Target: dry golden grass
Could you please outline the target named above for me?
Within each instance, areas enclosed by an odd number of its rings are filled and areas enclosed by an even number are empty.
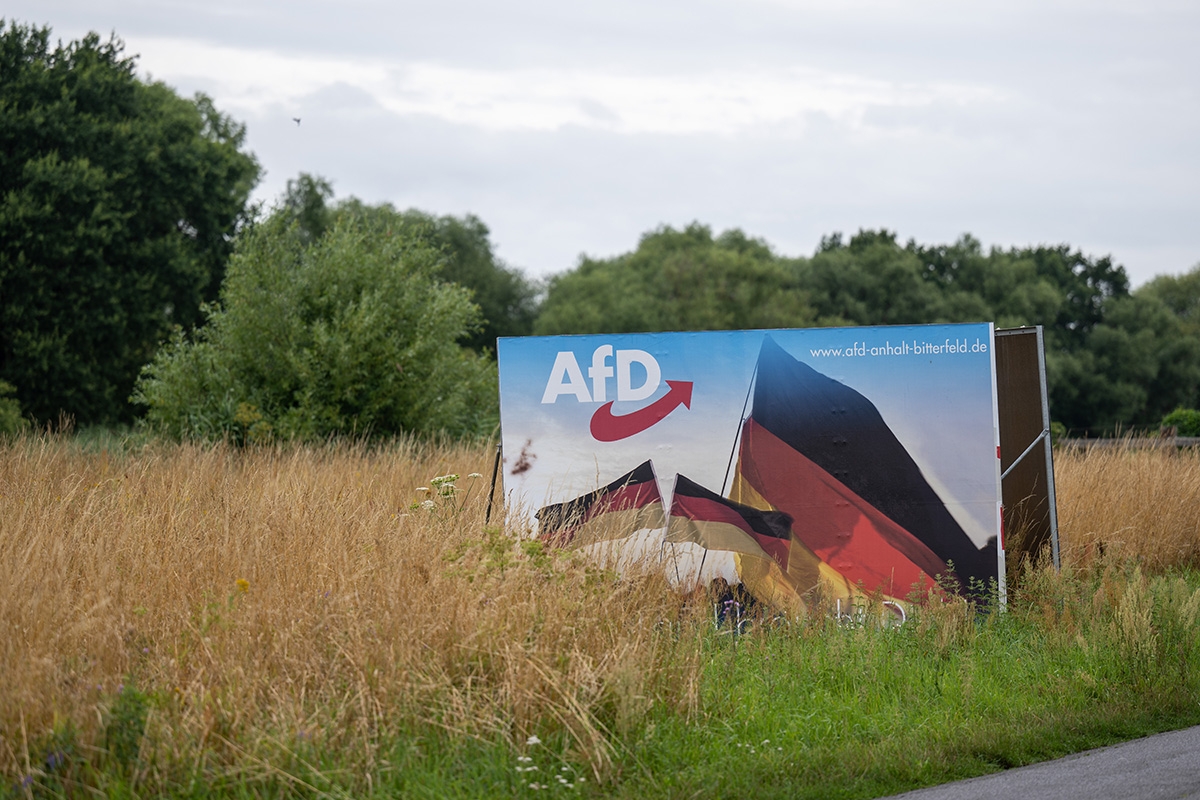
[[[398,444],[378,449],[344,446],[239,450],[224,446],[163,445],[121,455],[85,452],[68,440],[28,437],[0,447],[0,777],[31,775],[50,732],[69,728],[82,748],[101,748],[119,686],[130,681],[153,697],[136,784],[152,790],[187,775],[240,774],[292,757],[307,744],[336,753],[365,788],[382,769],[378,744],[430,729],[521,745],[529,734],[565,730],[573,758],[604,779],[617,759],[611,744],[658,703],[691,715],[697,707],[702,668],[697,644],[662,632],[657,621],[709,612],[703,602],[689,607],[656,576],[621,581],[566,554],[545,554],[521,542],[518,520],[508,535],[483,523],[493,450],[487,446]],[[1064,563],[1076,570],[1118,555],[1139,560],[1150,570],[1200,563],[1200,453],[1092,451],[1055,456]],[[433,498],[435,508],[411,508],[434,475],[461,474],[453,498]]]
[[[341,446],[238,451],[226,446],[165,446],[119,457],[84,453],[67,442],[31,438],[0,446],[0,755],[0,775],[23,775],[37,738],[68,724],[83,744],[102,745],[105,720],[119,685],[130,680],[155,698],[143,745],[161,751],[143,763],[179,764],[200,758],[243,764],[306,740],[347,753],[366,775],[376,768],[374,746],[390,734],[430,725],[467,735],[518,742],[547,726],[569,731],[578,757],[601,778],[612,761],[601,725],[620,726],[654,702],[688,703],[697,675],[666,675],[654,666],[663,645],[644,615],[679,609],[679,601],[658,579],[615,581],[612,576],[558,555],[548,557],[483,524],[492,449],[480,446],[402,444],[378,450]],[[411,508],[432,476],[460,473],[454,498],[434,498],[435,509]]]
[[[1119,447],[1056,451],[1055,458],[1057,505],[1063,562],[1077,567],[1091,566],[1102,554],[1137,560],[1146,569],[1157,571],[1176,566],[1200,567],[1200,450],[1193,448],[1185,450]]]

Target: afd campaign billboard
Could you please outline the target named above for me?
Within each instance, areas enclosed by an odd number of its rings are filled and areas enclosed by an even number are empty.
[[[504,480],[509,506],[529,514],[537,536],[559,546],[605,550],[623,558],[661,559],[669,576],[688,586],[722,577],[777,605],[796,606],[818,586],[825,597],[849,597],[865,590],[898,600],[952,572],[961,583],[1003,581],[994,326],[978,324],[502,338],[498,343]]]

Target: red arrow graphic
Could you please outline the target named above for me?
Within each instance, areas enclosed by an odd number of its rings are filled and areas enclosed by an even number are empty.
[[[680,404],[690,409],[693,383],[689,381],[668,381],[669,390],[666,394],[649,405],[628,414],[618,416],[612,415],[613,401],[606,403],[597,409],[590,421],[590,432],[597,441],[612,442],[627,438],[648,429],[666,417]]]

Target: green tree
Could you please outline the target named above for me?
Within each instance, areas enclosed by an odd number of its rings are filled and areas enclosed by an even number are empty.
[[[935,284],[943,294],[948,321],[993,321],[1000,327],[1015,327],[1025,325],[1055,326],[1060,310],[1066,301],[1065,290],[1048,277],[1039,273],[1036,261],[1016,251],[1006,251],[996,248],[985,254],[979,241],[967,233],[952,244],[926,246],[910,241],[906,248],[920,259],[925,279]]]
[[[0,22],[0,377],[17,387],[19,403],[37,419],[53,421],[65,412],[83,423],[131,419],[129,394],[138,373],[174,326],[188,327],[199,321],[201,304],[216,297],[235,232],[247,217],[246,202],[260,171],[255,158],[241,151],[245,130],[217,111],[204,95],[185,101],[164,84],[139,81],[133,60],[115,37],[104,43],[93,33],[77,42],[50,48],[49,29]]]
[[[332,185],[325,179],[302,172],[297,178],[288,180],[279,208],[275,212],[296,223],[299,232],[306,242],[313,242],[321,238],[329,226],[333,218],[333,211],[329,206],[329,202],[334,196]]]
[[[800,284],[808,290],[821,325],[857,325],[914,324],[951,321],[942,293],[937,285],[925,279],[919,257],[898,244],[894,234],[885,230],[877,231],[861,230],[844,245],[840,233],[825,238],[811,260],[796,263]]]
[[[999,326],[1044,325],[1051,414],[1072,430],[1101,434],[1125,426],[1152,423],[1175,403],[1195,392],[1198,343],[1186,335],[1160,302],[1130,297],[1127,273],[1107,257],[1094,258],[1066,245],[992,250],[986,255],[973,237],[965,236],[953,245],[923,246],[910,242],[908,248],[921,259],[926,279],[939,286],[952,308],[948,318],[957,320],[962,297],[975,298],[977,319],[992,320]]]
[[[732,229],[714,238],[709,227],[694,223],[681,231],[665,226],[643,236],[634,252],[603,260],[583,258],[576,269],[553,277],[534,329],[540,334],[795,327],[811,324],[815,317],[806,293],[800,287],[791,264],[773,253],[765,243]]]
[[[1163,275],[1156,277],[1134,293],[1140,296],[1151,297],[1164,304],[1180,321],[1190,335],[1200,335],[1200,262],[1180,276]]]
[[[462,342],[477,352],[495,352],[497,337],[527,335],[531,333],[538,308],[538,287],[519,270],[508,266],[495,256],[488,227],[475,215],[435,217],[413,209],[402,213],[407,221],[427,226],[429,239],[442,249],[445,257],[441,272],[442,278],[469,289],[473,301],[480,307],[482,323],[478,329],[466,335]]]
[[[147,407],[146,421],[151,427],[177,437],[318,440],[333,435],[386,436],[403,433],[487,433],[495,423],[495,365],[455,342],[479,320],[467,290],[439,279],[442,254],[417,225],[400,224],[381,233],[374,218],[344,214],[315,242],[284,214],[277,214],[243,233],[229,266],[219,306],[209,309],[207,324],[189,340],[181,334],[144,370],[136,389],[135,401]]]
[[[1126,296],[1107,300],[1103,320],[1089,333],[1082,346],[1071,349],[1061,348],[1047,353],[1052,413],[1069,427],[1099,433],[1111,432],[1121,427],[1155,425],[1170,409],[1195,402],[1200,384],[1200,339],[1186,334],[1179,322],[1162,303],[1150,297]]]
[[[395,227],[422,227],[424,237],[442,252],[441,275],[443,279],[467,288],[482,314],[480,325],[463,333],[462,343],[479,352],[495,352],[497,337],[531,334],[538,307],[538,286],[519,270],[508,266],[495,256],[488,228],[478,217],[469,214],[462,217],[432,215],[415,209],[399,212],[391,204],[370,205],[352,196],[332,204],[334,194],[330,182],[302,172],[296,180],[289,180],[281,205],[276,211],[295,221],[307,241],[314,241],[336,220],[350,216],[369,223],[383,234]]]

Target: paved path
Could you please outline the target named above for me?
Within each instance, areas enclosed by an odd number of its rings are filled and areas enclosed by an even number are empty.
[[[995,798],[1011,798],[1023,800],[1200,800],[1200,730],[1199,726],[1097,749],[1054,760],[980,777],[894,795],[892,800],[989,800]]]

